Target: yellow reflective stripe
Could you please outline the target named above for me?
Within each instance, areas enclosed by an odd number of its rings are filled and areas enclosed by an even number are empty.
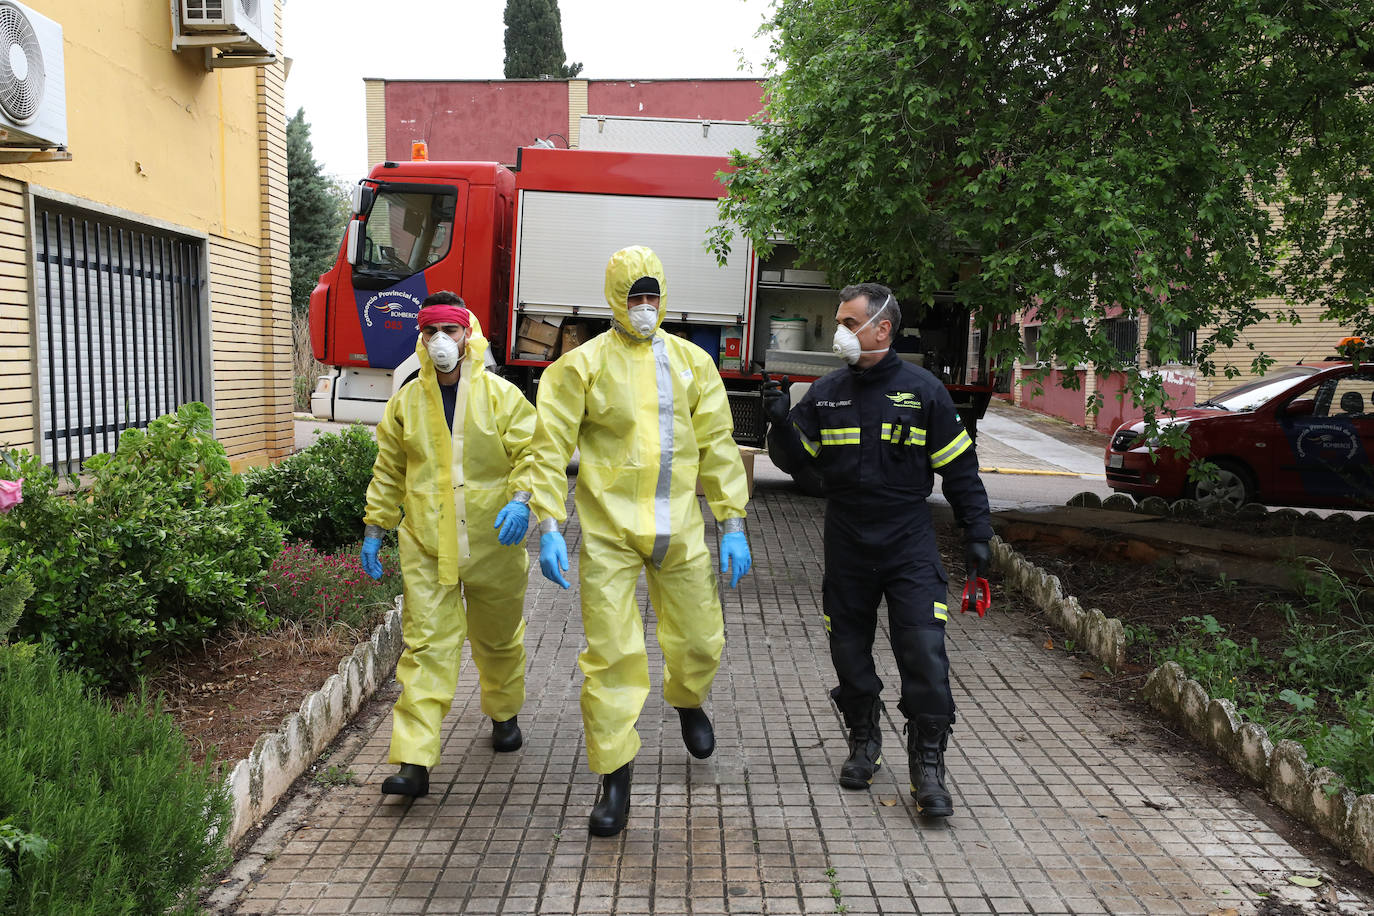
[[[924,446],[926,442],[926,429],[912,426],[908,435],[906,444],[911,445],[917,445]]]
[[[860,429],[856,427],[850,428],[820,429],[821,441],[823,445],[860,445]]]
[[[829,615],[823,615],[824,627],[828,635],[831,631],[831,620]]]
[[[881,429],[881,438],[885,441],[894,441],[892,437],[892,430],[893,424],[889,423],[883,423]]]
[[[817,457],[822,443],[813,440],[808,437],[797,428],[798,437],[803,447],[812,458]]]
[[[966,430],[961,430],[957,436],[947,445],[933,454],[931,458],[932,468],[939,468],[944,466],[967,450],[972,444]]]
[[[948,620],[947,605],[940,602],[934,602],[934,617],[939,620],[947,622]]]

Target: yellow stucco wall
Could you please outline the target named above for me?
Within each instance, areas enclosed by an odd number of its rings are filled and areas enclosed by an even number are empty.
[[[169,224],[205,236],[206,316],[211,328],[211,387],[217,435],[237,465],[260,463],[288,454],[292,447],[289,273],[289,229],[287,215],[283,65],[280,0],[275,5],[278,64],[207,71],[203,50],[173,51],[172,5],[166,0],[24,0],[29,7],[63,25],[69,162],[0,165],[0,318],[7,319],[0,330],[0,446],[35,447],[40,421],[34,417],[31,274],[34,254],[28,227],[27,195],[55,191],[77,207],[110,208],[133,221]]]
[[[166,0],[113,3],[108,0],[26,0],[27,5],[63,26],[71,162],[4,167],[5,175],[209,233],[256,244],[260,231],[257,103],[255,68],[206,71],[202,51],[173,52],[171,6]]]

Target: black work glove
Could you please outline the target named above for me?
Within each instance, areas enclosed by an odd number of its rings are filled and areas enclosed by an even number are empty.
[[[762,390],[764,402],[764,410],[771,423],[778,424],[785,424],[791,408],[789,389],[790,380],[788,376],[783,376],[780,381],[776,379],[766,377]]]
[[[965,555],[967,572],[965,580],[973,580],[979,578],[986,578],[986,574],[990,566],[990,553],[988,541],[972,541],[967,544]]]

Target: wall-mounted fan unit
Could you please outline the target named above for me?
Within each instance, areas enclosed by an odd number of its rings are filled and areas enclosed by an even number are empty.
[[[215,42],[216,46],[228,49],[251,51],[264,55],[275,55],[275,10],[273,0],[181,0],[180,24],[182,32],[224,38]]]
[[[67,128],[63,38],[62,27],[52,20],[12,0],[0,0],[0,130],[4,135],[0,140],[0,147],[25,147],[54,148],[67,146]]]

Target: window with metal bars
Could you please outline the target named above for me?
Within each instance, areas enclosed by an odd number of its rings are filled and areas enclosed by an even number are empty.
[[[1179,328],[1176,332],[1179,350],[1176,362],[1182,365],[1194,365],[1197,337],[1197,330],[1187,328]],[[1158,365],[1162,363],[1161,356],[1158,350],[1152,349],[1150,353],[1151,365]]]
[[[159,229],[36,200],[34,222],[35,304],[41,457],[59,473],[74,472],[93,454],[113,451],[122,430],[142,426],[190,401],[205,401],[209,390],[208,331],[202,301],[204,243]]]
[[[1132,316],[1121,316],[1102,320],[1101,326],[1114,348],[1121,365],[1132,365],[1136,364],[1139,347],[1139,320]]]

